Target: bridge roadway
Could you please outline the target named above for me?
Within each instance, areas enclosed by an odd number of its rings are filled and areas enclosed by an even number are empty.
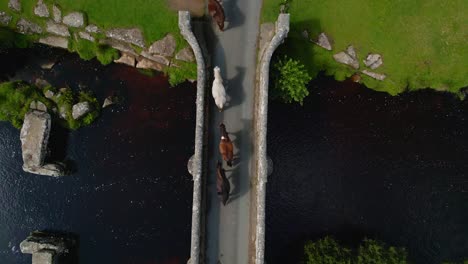
[[[208,132],[208,153],[209,161],[207,175],[206,193],[205,248],[205,263],[242,264],[252,263],[252,258],[255,254],[253,246],[254,245],[253,236],[256,230],[250,230],[250,222],[254,221],[255,215],[251,215],[251,182],[254,167],[253,156],[253,141],[254,96],[257,53],[257,40],[259,33],[259,19],[262,2],[261,0],[223,0],[223,5],[228,23],[224,32],[214,29],[214,45],[209,51],[212,56],[212,67],[219,65],[230,100],[229,105],[223,112],[219,112],[215,105],[210,91],[209,127]],[[221,159],[218,149],[220,136],[219,125],[223,121],[235,147],[234,154],[239,157],[234,163],[232,170],[226,172],[231,184],[231,198],[225,207],[220,203],[216,191],[216,162]]]

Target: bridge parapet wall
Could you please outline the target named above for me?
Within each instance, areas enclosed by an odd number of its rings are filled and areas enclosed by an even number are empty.
[[[179,11],[179,28],[182,35],[187,41],[193,50],[197,64],[197,86],[196,107],[195,142],[195,150],[190,167],[194,182],[193,193],[192,216],[191,243],[190,264],[200,264],[201,234],[202,204],[202,182],[203,160],[203,147],[204,129],[205,111],[204,113],[205,99],[206,67],[201,47],[192,30],[191,19],[190,13],[187,11]]]
[[[256,166],[257,170],[256,189],[256,212],[255,235],[255,264],[264,264],[265,234],[265,207],[266,187],[268,172],[267,145],[267,125],[268,103],[269,69],[272,55],[276,49],[284,40],[287,36],[289,30],[290,14],[280,14],[275,25],[275,34],[264,50],[259,54],[260,58],[260,66],[258,69],[258,85],[256,94],[255,125],[255,134],[254,158],[257,162]]]

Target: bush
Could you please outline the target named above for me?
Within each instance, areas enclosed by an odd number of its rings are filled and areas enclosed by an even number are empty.
[[[364,239],[360,246],[355,250],[339,245],[337,241],[330,237],[326,237],[315,242],[310,241],[304,246],[305,260],[305,264],[320,264],[322,263],[329,264],[335,263],[340,264],[404,264],[408,263],[407,254],[404,248],[389,247],[382,242],[369,239]]]
[[[41,101],[43,103],[49,108],[53,105],[51,101],[46,98],[41,92],[41,90],[32,85],[19,81],[13,82],[6,82],[0,84],[0,120],[5,121],[9,121],[13,126],[17,128],[21,128],[25,115],[29,109],[31,102],[35,100]]]
[[[281,59],[277,60],[274,64],[273,75],[272,73],[273,81],[273,92],[272,94],[273,98],[279,98],[288,103],[297,102],[302,105],[304,99],[309,93],[306,86],[309,82],[311,78],[307,72],[304,65],[299,61],[285,56]]]

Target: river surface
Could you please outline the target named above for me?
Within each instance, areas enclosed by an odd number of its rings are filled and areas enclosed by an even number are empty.
[[[100,102],[108,95],[118,95],[124,99],[123,103],[103,110],[101,117],[93,125],[71,132],[55,127],[51,139],[51,154],[54,158],[67,160],[76,171],[72,175],[60,178],[34,175],[23,172],[19,131],[6,122],[0,122],[0,264],[22,264],[31,263],[31,255],[20,254],[19,244],[32,230],[49,230],[74,233],[79,239],[79,263],[171,264],[186,263],[190,253],[190,238],[192,191],[193,185],[185,164],[193,152],[196,88],[194,84],[186,83],[170,89],[166,78],[160,76],[150,77],[139,73],[136,69],[121,65],[100,66],[96,61],[82,61],[75,55],[46,48],[41,49],[13,51],[1,55],[0,75],[32,81],[42,76],[56,87],[88,88],[95,92]],[[41,70],[38,64],[41,58],[58,58],[58,63],[50,70]]]
[[[287,105],[272,101],[269,106],[268,127],[268,153],[274,162],[274,172],[270,177],[267,185],[266,252],[267,263],[297,263],[302,258],[304,241],[321,238],[326,235],[331,235],[349,245],[355,245],[365,237],[379,239],[392,245],[406,247],[414,263],[428,264],[451,260],[468,259],[468,100],[461,101],[452,95],[426,90],[394,97],[367,89],[349,82],[340,83],[326,78],[321,78],[312,83],[310,88],[311,94],[302,107]]]

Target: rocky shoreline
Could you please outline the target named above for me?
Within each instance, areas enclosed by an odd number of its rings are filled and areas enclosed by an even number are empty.
[[[156,41],[149,45],[147,45],[142,31],[138,28],[113,28],[105,30],[96,25],[87,23],[87,17],[85,13],[81,12],[72,12],[64,14],[61,8],[56,4],[49,6],[41,0],[38,1],[34,8],[34,14],[37,18],[37,21],[32,21],[23,16],[23,6],[20,0],[10,0],[8,6],[11,10],[0,10],[0,26],[7,26],[15,31],[23,34],[37,36],[37,42],[54,47],[69,49],[71,42],[82,41],[88,41],[100,45],[107,45],[121,52],[121,57],[113,62],[126,64],[133,67],[163,71],[169,67],[180,68],[179,64],[186,62],[192,63],[196,60],[190,46],[185,47],[176,52],[176,41],[173,35],[169,33],[162,39]],[[14,16],[20,16],[17,23],[14,25]]]

